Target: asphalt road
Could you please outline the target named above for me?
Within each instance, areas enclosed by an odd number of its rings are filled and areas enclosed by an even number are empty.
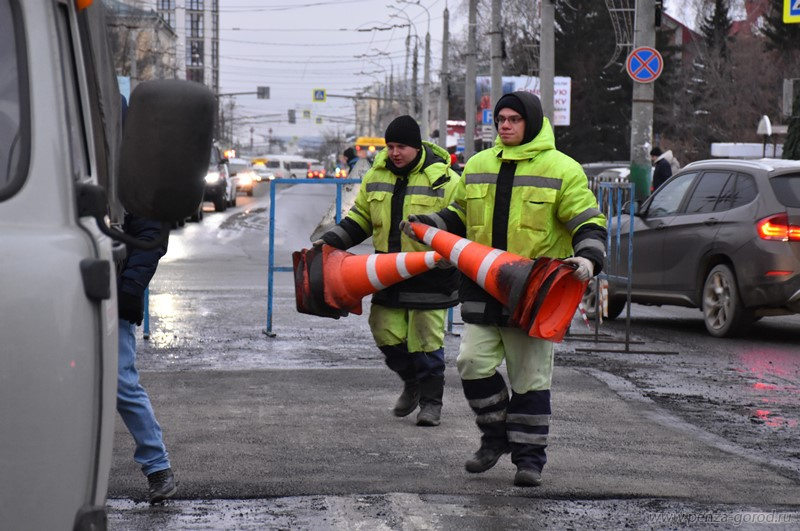
[[[598,344],[578,335],[588,331],[576,318],[569,339],[557,346],[550,451],[542,488],[525,489],[512,486],[514,468],[507,457],[486,474],[466,474],[462,464],[477,448],[479,435],[454,368],[459,336],[447,336],[448,369],[442,425],[434,428],[418,428],[411,417],[396,419],[390,411],[400,389],[399,380],[385,368],[369,334],[365,315],[331,320],[296,313],[291,273],[274,274],[273,337],[266,337],[268,278],[268,200],[260,194],[253,198],[239,197],[241,206],[223,213],[206,212],[205,221],[177,230],[151,287],[149,340],[141,342],[139,366],[161,424],[180,486],[177,499],[154,509],[144,502],[146,483],[132,459],[133,442],[118,420],[109,495],[110,529],[419,529],[650,528],[654,529],[701,528],[713,522],[750,528],[793,529],[800,525],[800,474],[790,453],[772,448],[780,443],[766,437],[768,449],[757,447],[758,434],[739,438],[736,434],[756,425],[740,405],[754,384],[779,376],[780,416],[777,429],[797,453],[797,374],[790,373],[798,355],[791,318],[766,327],[780,332],[779,339],[723,344],[703,338],[690,317],[671,317],[638,307],[632,330],[650,354],[600,353]],[[332,199],[332,188],[318,185],[279,190],[276,208],[275,265],[289,265],[291,251],[308,246],[308,236]],[[766,342],[767,353],[785,356],[789,374],[762,373],[756,383],[746,374],[737,380],[728,367],[742,367],[747,353]],[[604,337],[619,341],[625,330],[619,323],[603,326]],[[694,395],[718,401],[681,409],[682,397]],[[724,362],[722,381],[704,373]],[[370,252],[364,245],[353,252]]]

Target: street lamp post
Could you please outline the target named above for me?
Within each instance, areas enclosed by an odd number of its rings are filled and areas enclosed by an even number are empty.
[[[407,89],[410,88],[409,93],[409,99],[407,107],[407,114],[412,115],[416,115],[417,109],[417,98],[416,94],[417,88],[417,44],[420,40],[416,26],[406,12],[391,4],[387,4],[387,7],[396,11],[397,13],[390,16],[402,15],[406,20],[408,24],[408,34],[406,38],[405,82]],[[409,88],[408,69],[410,50],[411,32],[413,28],[415,41],[414,52],[414,58],[412,67],[413,73],[413,77]]]
[[[430,13],[427,7],[421,4],[420,0],[413,2],[406,0],[397,0],[398,3],[403,3],[420,7],[425,10],[427,18],[427,29],[425,39],[425,58],[424,71],[423,90],[422,107],[421,132],[423,139],[429,139],[429,123],[430,119],[429,115],[430,93]]]

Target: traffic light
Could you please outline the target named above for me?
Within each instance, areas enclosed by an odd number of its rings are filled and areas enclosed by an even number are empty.
[[[289,109],[288,112],[288,121],[291,125],[292,124],[296,123],[296,119],[295,110],[293,109]]]

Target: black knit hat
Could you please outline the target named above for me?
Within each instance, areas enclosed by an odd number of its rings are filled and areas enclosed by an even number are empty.
[[[494,118],[496,130],[498,127],[497,118],[501,109],[505,108],[509,108],[520,114],[525,120],[525,131],[522,143],[530,142],[540,132],[543,122],[543,113],[540,100],[536,95],[526,91],[516,91],[502,96],[498,101],[494,109]]]
[[[401,144],[419,149],[422,147],[421,134],[419,126],[414,118],[408,115],[403,115],[394,119],[388,126],[385,132],[385,142],[388,143],[392,142]]]
[[[344,150],[343,155],[347,160],[349,160],[357,156],[355,150],[351,147],[349,147]]]

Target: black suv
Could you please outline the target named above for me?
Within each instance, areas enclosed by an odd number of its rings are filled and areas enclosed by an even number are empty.
[[[800,313],[800,162],[776,159],[746,160],[719,159],[700,161],[687,165],[643,202],[635,205],[631,301],[647,305],[677,305],[702,309],[707,330],[713,336],[724,337],[743,333],[753,321],[764,316]],[[613,237],[609,251],[608,290],[608,314],[615,319],[625,307],[627,292],[628,246],[629,216],[623,215],[620,222],[621,232],[620,254]],[[610,221],[610,236],[616,233],[617,218]]]

